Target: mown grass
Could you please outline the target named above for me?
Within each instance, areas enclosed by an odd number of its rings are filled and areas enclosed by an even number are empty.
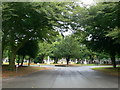
[[[92,70],[100,71],[110,75],[119,76],[120,76],[120,66],[117,66],[117,68],[109,67],[100,67],[92,68]]]

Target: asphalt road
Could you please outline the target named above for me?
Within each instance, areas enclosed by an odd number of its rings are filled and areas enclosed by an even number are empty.
[[[55,69],[51,70],[45,70],[41,71],[25,76],[15,78],[7,79],[3,79],[2,86],[2,88],[118,88],[118,77],[107,75],[107,74],[89,69],[95,66],[83,66],[81,67],[55,67]]]

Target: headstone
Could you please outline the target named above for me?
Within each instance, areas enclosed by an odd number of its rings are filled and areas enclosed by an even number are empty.
[[[48,56],[47,64],[50,64],[50,57]]]
[[[75,62],[76,63],[78,63],[77,58]]]
[[[87,64],[87,62],[85,58],[84,64]]]

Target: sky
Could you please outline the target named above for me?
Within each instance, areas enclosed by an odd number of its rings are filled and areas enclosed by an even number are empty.
[[[94,3],[94,0],[80,0],[85,4],[90,5]]]

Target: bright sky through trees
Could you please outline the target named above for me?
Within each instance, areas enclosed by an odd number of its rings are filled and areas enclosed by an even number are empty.
[[[94,0],[80,0],[85,4],[86,4],[90,5],[94,3]]]
[[[81,2],[86,5],[91,5],[95,4],[94,0],[80,0],[80,1],[76,3],[80,4],[80,6],[84,6],[81,4]],[[67,32],[63,32],[64,35],[67,36],[72,34],[73,33],[72,30],[68,30]]]

